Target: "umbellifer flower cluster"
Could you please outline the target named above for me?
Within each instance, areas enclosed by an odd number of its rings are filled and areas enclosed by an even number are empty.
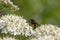
[[[47,25],[48,24],[44,25],[40,25],[42,26],[38,27],[34,30],[35,32],[34,38],[33,36],[30,40],[60,40],[60,28],[58,26],[49,24]]]
[[[1,38],[0,36],[0,40],[18,40],[13,37],[5,37]]]
[[[13,7],[10,7],[16,9],[14,10],[19,10],[19,8],[16,4],[15,6],[14,3],[10,0],[0,0],[1,1],[5,3],[5,4],[9,4]]]
[[[31,26],[27,23],[26,19],[25,19],[21,16],[11,15],[13,14],[9,15],[6,15],[1,17],[0,20],[0,27],[1,33],[6,33],[4,34],[10,33],[12,35],[23,35],[27,37],[28,36],[30,36],[28,40],[60,40],[60,28],[59,27],[55,25],[49,24],[42,25],[38,27],[35,27],[37,28],[33,30]],[[0,37],[0,39],[1,39],[1,38]],[[4,37],[4,39],[5,39],[5,38]]]
[[[0,20],[0,29],[2,30],[1,33],[6,33],[4,34],[9,33],[15,35],[20,35],[21,34],[27,36],[31,36],[32,31],[32,27],[30,26],[29,25],[23,17],[14,15],[10,14],[12,15],[6,15],[1,17]]]

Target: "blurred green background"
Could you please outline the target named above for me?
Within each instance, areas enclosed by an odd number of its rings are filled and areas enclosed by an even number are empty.
[[[15,14],[20,15],[25,17],[23,18],[26,18],[28,20],[31,18],[35,20],[37,23],[42,24],[52,24],[59,25],[60,27],[60,0],[10,0],[13,1],[14,4],[20,7],[20,10],[15,12],[14,11]],[[3,14],[9,13],[14,13],[11,11],[8,9],[10,8],[3,9],[4,11],[3,10],[4,13]],[[3,8],[5,6],[2,6],[2,4],[0,4],[0,9],[1,9],[1,5]],[[1,12],[0,10],[0,15],[1,13]]]

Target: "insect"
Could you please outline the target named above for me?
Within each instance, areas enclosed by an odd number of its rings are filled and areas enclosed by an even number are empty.
[[[30,19],[30,24],[33,25],[33,29],[34,29],[40,25],[33,19]]]

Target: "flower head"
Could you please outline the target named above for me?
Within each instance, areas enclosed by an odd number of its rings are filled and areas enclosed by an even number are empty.
[[[12,6],[11,9],[18,10],[19,10],[19,8],[16,4],[15,6],[14,3],[10,0],[0,0],[1,3],[1,1],[4,2],[6,4],[10,4]]]
[[[8,33],[16,35],[23,34],[21,35],[30,36],[31,35],[32,27],[30,26],[29,25],[23,17],[14,15],[4,15],[6,16],[2,16],[0,20],[1,25],[0,26],[0,27],[2,30],[1,34],[2,33]],[[2,28],[2,26],[3,26],[3,27]]]
[[[45,25],[41,25],[41,26],[36,28],[34,31],[35,31],[35,35],[33,36],[36,36],[30,39],[30,40],[34,39],[32,40],[36,39],[37,40],[60,40],[60,28],[58,26],[50,24],[47,25],[46,23]]]

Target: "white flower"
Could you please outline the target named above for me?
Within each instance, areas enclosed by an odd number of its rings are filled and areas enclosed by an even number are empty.
[[[0,36],[0,40],[18,40],[13,37],[5,37],[1,38]]]
[[[16,4],[15,6],[11,0],[0,0],[1,1],[5,3],[5,4],[9,4],[13,7],[10,7],[16,10],[19,10],[19,8]]]
[[[1,20],[0,23],[0,29],[2,29],[4,27],[3,22],[5,21]]]
[[[29,39],[31,40],[35,38],[37,39],[35,40],[60,40],[60,28],[59,27],[55,25],[50,24],[46,25],[48,24],[44,25],[40,25],[42,26],[36,28],[34,31],[35,31],[35,35],[32,36],[35,36]]]
[[[32,27],[30,26],[29,25],[23,17],[14,15],[4,15],[6,16],[2,16],[0,20],[3,26],[1,34],[2,33],[8,33],[9,32],[11,34],[17,35],[21,34],[27,36],[31,36],[32,31]],[[2,27],[1,25],[0,29]]]
[[[32,40],[38,40],[35,38],[31,38],[33,39],[29,39]]]

